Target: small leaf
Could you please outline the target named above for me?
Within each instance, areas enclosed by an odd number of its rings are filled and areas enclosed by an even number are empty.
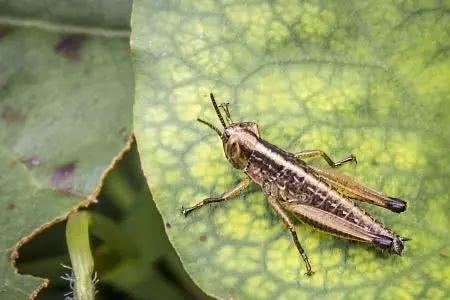
[[[447,256],[450,200],[448,195],[450,139],[448,133],[450,106],[448,101],[450,76],[449,42],[450,22],[447,4],[440,2],[344,1],[181,1],[151,1],[137,0],[133,2],[132,27],[136,59],[136,79],[135,130],[144,170],[157,205],[165,221],[171,225],[168,235],[191,276],[206,292],[219,298],[248,299],[443,299],[450,293],[450,265]],[[375,207],[368,207],[369,211],[398,233],[411,238],[403,257],[382,255],[375,249],[320,233],[308,226],[298,224],[297,231],[316,272],[311,278],[304,276],[304,266],[287,231],[267,205],[264,194],[256,187],[240,199],[206,207],[184,219],[179,208],[191,205],[207,197],[220,195],[245,176],[227,163],[218,136],[196,121],[197,116],[219,124],[207,97],[211,91],[220,102],[229,102],[234,120],[258,121],[263,138],[289,151],[320,148],[337,160],[351,153],[358,157],[358,167],[342,169],[359,180],[388,194],[408,201],[408,210],[400,215]]]

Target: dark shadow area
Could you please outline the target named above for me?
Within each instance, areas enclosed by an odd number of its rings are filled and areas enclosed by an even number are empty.
[[[199,300],[210,299],[192,281],[184,270],[173,248],[167,239],[161,217],[155,206],[140,166],[139,156],[134,142],[131,148],[107,176],[98,199],[98,204],[91,206],[87,211],[101,216],[105,221],[103,225],[94,223],[90,226],[91,244],[95,262],[95,269],[100,280],[96,287],[98,291],[96,299],[186,299]],[[61,222],[42,232],[20,249],[20,257],[17,262],[20,273],[29,274],[51,280],[49,286],[40,293],[38,299],[63,299],[65,293],[70,291],[69,283],[60,277],[71,271],[61,265],[70,265],[65,239],[65,222]]]

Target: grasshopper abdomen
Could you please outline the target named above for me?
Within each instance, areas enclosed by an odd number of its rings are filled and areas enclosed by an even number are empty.
[[[245,171],[252,180],[262,187],[265,193],[276,199],[285,210],[298,219],[319,229],[338,236],[363,242],[372,243],[382,249],[389,249],[394,253],[400,255],[403,249],[400,238],[339,192],[329,184],[321,180],[307,164],[290,153],[282,150],[262,140],[256,147],[249,159]]]

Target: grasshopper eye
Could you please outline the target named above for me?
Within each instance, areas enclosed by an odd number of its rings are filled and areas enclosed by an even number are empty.
[[[234,156],[238,156],[240,151],[239,143],[235,142],[231,144],[230,151]]]

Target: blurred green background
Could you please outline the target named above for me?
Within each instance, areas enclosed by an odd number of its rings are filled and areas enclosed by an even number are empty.
[[[90,229],[92,246],[95,262],[95,269],[100,280],[97,286],[98,293],[96,299],[210,299],[198,289],[182,268],[180,261],[165,235],[165,228],[170,231],[170,224],[164,224],[156,208],[140,167],[139,156],[134,142],[132,147],[116,165],[106,178],[97,203],[88,209],[98,222],[93,222]],[[70,290],[69,283],[60,277],[69,271],[61,265],[70,265],[65,239],[65,221],[46,230],[21,248],[20,257],[17,263],[20,272],[51,279],[49,287],[41,292],[39,299],[60,299]]]

